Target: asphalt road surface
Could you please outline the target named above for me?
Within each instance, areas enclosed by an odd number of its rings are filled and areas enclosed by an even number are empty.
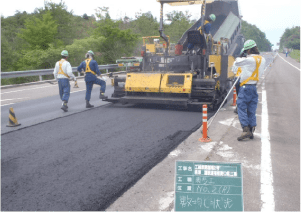
[[[275,210],[280,211],[293,211],[300,210],[300,63],[295,62],[291,57],[286,58],[284,54],[280,54],[273,66],[273,70],[265,77],[265,84],[267,95],[268,110],[271,147],[271,155],[274,180],[275,204]],[[283,59],[291,63],[291,65],[284,61]],[[292,65],[299,68],[294,68]]]
[[[100,88],[96,87],[92,94],[92,103],[99,107],[92,109],[84,109],[84,91],[75,92],[71,96],[68,113],[61,112],[59,98],[55,92],[47,97],[33,99],[13,104],[18,120],[22,126],[14,129],[5,127],[8,119],[8,109],[11,105],[1,106],[2,114],[1,121],[2,127],[1,194],[2,210],[16,211],[25,210],[37,211],[78,210],[87,210],[91,211],[104,210],[115,200],[164,158],[179,144],[193,132],[201,126],[202,114],[172,107],[168,108],[155,106],[127,106],[106,104],[96,99]],[[279,70],[275,73],[267,76],[266,86],[268,94],[269,108],[269,113],[276,115],[270,117],[271,138],[273,138],[272,149],[273,170],[275,174],[274,180],[279,183],[275,189],[279,195],[275,195],[276,200],[286,198],[300,198],[300,194],[295,192],[295,197],[290,197],[292,184],[300,186],[300,182],[290,180],[300,178],[299,162],[300,158],[299,149],[300,127],[299,120],[300,114],[292,109],[300,108],[300,71],[293,72],[289,65],[281,68],[285,63],[279,57],[276,61]],[[287,96],[281,89],[284,83],[288,89],[296,90],[290,98],[291,104],[287,109],[279,108],[280,94]],[[279,133],[279,126],[286,121],[287,132],[291,132],[289,139],[283,137],[285,133]],[[290,79],[283,70],[290,70]],[[290,118],[277,115],[285,112]],[[279,79],[288,79],[283,82],[278,82]],[[286,210],[277,205],[276,209]],[[113,91],[108,85],[108,93]],[[283,159],[287,163],[284,170]],[[289,145],[283,148],[283,142]],[[273,57],[267,56],[268,61]],[[287,196],[282,196],[284,191]]]

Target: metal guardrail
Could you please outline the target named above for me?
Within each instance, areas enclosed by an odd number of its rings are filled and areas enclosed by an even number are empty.
[[[41,69],[39,70],[35,70],[19,71],[5,72],[1,72],[1,79],[10,78],[22,77],[33,76],[39,76],[40,81],[43,81],[42,75],[49,75],[53,74],[54,69]],[[100,70],[106,70],[106,73],[109,73],[109,69],[120,68],[117,64],[110,64],[106,65],[100,65],[98,66]],[[77,72],[77,67],[72,67],[72,72]],[[111,72],[114,73],[121,73],[121,72]],[[78,75],[79,77],[79,73],[78,71]]]

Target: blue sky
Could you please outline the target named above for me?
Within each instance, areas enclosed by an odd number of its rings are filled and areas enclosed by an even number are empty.
[[[287,0],[283,1],[273,0],[239,0],[242,15],[244,20],[251,24],[256,25],[261,31],[265,32],[267,37],[275,46],[279,41],[281,36],[286,28],[290,28],[294,26],[300,26],[300,19],[301,5],[300,0]],[[95,13],[95,9],[99,7],[109,7],[109,13],[113,19],[118,19],[126,15],[134,19],[136,12],[146,12],[151,11],[153,15],[159,19],[160,5],[156,0],[91,0],[87,1],[69,0],[64,0],[69,10],[73,10],[75,15],[82,15],[85,13],[91,15]],[[33,12],[36,7],[41,8],[44,4],[44,0],[14,0],[6,1],[2,0],[0,5],[1,11],[1,15],[5,16],[5,17],[14,15],[16,10],[25,11],[29,13]],[[167,4],[164,8],[165,14],[173,10],[189,11],[195,19],[199,17],[200,5],[194,6],[172,7]],[[52,2],[60,3],[60,0],[52,0]]]

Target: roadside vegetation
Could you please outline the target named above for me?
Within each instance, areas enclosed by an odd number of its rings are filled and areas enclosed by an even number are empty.
[[[297,27],[288,28],[286,29],[281,37],[280,42],[280,49],[282,49],[286,48],[300,50],[300,26],[295,26]]]
[[[241,33],[244,35],[245,39],[246,40],[247,40],[251,39],[255,41],[259,50],[259,51],[264,52],[272,51],[271,50],[272,43],[266,38],[266,34],[254,25],[252,25],[246,22],[247,21],[242,21],[242,26]]]
[[[300,62],[300,50],[293,50],[292,53],[291,51],[289,55],[294,59],[299,62]]]
[[[281,37],[280,42],[280,47],[279,51],[281,52],[285,52],[285,50],[288,50],[290,52],[289,54],[292,58],[298,60],[296,61],[300,62],[300,26],[295,26],[297,27],[288,28],[286,29]]]
[[[159,36],[159,20],[149,12],[145,13],[137,12],[135,18],[130,18],[126,16],[118,20],[114,20],[110,17],[109,8],[103,7],[98,7],[94,15],[90,16],[84,14],[81,16],[74,15],[68,8],[63,1],[56,3],[45,1],[45,8],[36,8],[33,13],[29,14],[25,12],[17,11],[14,16],[6,17],[1,17],[1,71],[4,72],[55,68],[55,62],[59,60],[61,51],[65,49],[69,52],[69,61],[72,67],[78,66],[83,59],[86,52],[91,49],[96,55],[95,59],[100,64],[115,64],[116,59],[126,56],[140,55],[143,36]],[[166,35],[170,35],[171,43],[177,43],[184,32],[194,24],[196,20],[191,20],[191,15],[188,11],[182,12],[173,11],[173,12],[166,14],[164,27]],[[253,39],[257,42],[260,51],[271,51],[270,43],[265,36],[255,25],[251,25],[244,21],[242,22],[242,32],[246,39]],[[25,78],[1,79],[1,85],[25,83],[38,80],[38,77],[23,77]],[[47,76],[47,79],[52,79],[54,76]]]

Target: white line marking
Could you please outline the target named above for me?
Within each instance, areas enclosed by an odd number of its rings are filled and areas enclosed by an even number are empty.
[[[52,85],[39,87],[34,88],[26,89],[19,90],[6,92],[3,92],[0,94],[4,94],[11,93],[24,91],[36,89],[45,88],[54,87],[54,86],[58,87],[57,83]],[[79,83],[80,82],[84,82],[82,81],[78,81],[80,80],[76,81]]]
[[[85,91],[86,89],[82,90],[79,90],[71,92],[69,93],[77,93],[75,92]]]
[[[281,56],[278,54],[283,60],[292,66],[300,71],[300,68],[297,67],[293,65],[287,61]]]
[[[262,88],[262,101],[261,134],[261,144],[262,142],[261,149],[261,194],[262,206],[261,211],[274,211],[275,209],[274,195],[273,182],[273,176],[271,158],[271,153],[270,136],[268,128],[269,126],[268,110],[267,103],[267,99],[265,87],[265,83],[263,81]]]
[[[25,99],[23,98],[16,98],[14,99],[7,99],[1,100],[1,102],[4,101],[8,101],[20,99]],[[26,98],[27,98],[27,97],[26,96]]]
[[[39,89],[42,88],[46,88],[56,86],[58,85],[52,85],[50,86],[46,86],[33,88],[20,90],[6,92],[0,93],[3,94],[12,93],[17,92],[29,90]]]
[[[4,106],[15,104],[16,103],[11,103],[9,104],[1,105],[1,107]]]

